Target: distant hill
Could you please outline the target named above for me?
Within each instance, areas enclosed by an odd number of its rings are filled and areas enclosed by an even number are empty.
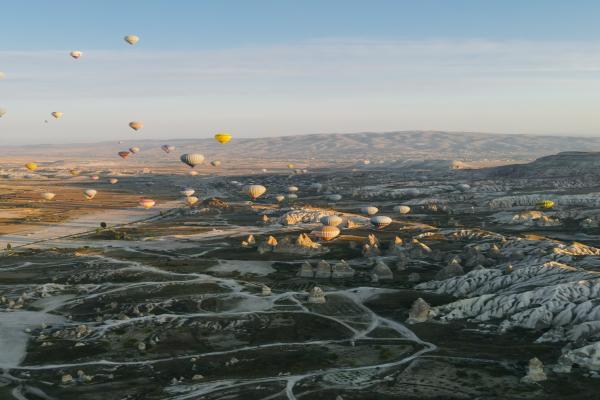
[[[529,163],[523,164],[506,165],[482,170],[480,172],[492,178],[521,178],[544,177],[560,177],[590,175],[600,175],[600,152],[585,152],[569,151],[547,156],[541,157]]]
[[[196,151],[203,153],[210,159],[243,159],[302,160],[313,158],[335,161],[371,160],[432,159],[471,161],[490,160],[525,161],[561,151],[600,151],[600,138],[590,137],[546,136],[424,131],[407,131],[403,132],[304,135],[263,138],[235,138],[228,144],[222,145],[211,139],[131,140],[121,144],[114,142],[105,142],[90,144],[11,146],[0,147],[3,155],[7,157],[20,157],[25,156],[46,161],[76,158],[113,159],[118,151],[135,145],[143,150],[135,156],[138,161],[170,163],[175,162],[181,153]],[[167,157],[159,148],[165,142],[177,146],[175,152]]]

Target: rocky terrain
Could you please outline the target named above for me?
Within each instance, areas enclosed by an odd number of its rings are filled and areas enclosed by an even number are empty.
[[[127,210],[128,223],[113,223],[116,210],[99,207],[104,214],[89,214],[74,234],[55,236],[16,231],[0,237],[5,246],[0,261],[0,398],[31,399],[410,399],[593,399],[600,387],[600,189],[597,153],[563,153],[524,164],[483,169],[456,168],[452,162],[395,162],[393,169],[364,164],[361,168],[317,167],[298,172],[190,176],[176,172],[121,172],[120,196],[152,192],[160,199],[160,209],[137,217]],[[268,193],[251,203],[241,189],[249,184],[265,184]],[[9,182],[46,185],[54,176],[4,177]],[[201,200],[190,207],[178,192],[192,186]],[[327,240],[318,234],[324,223],[338,227],[340,235]],[[0,198],[7,208],[29,189]],[[96,216],[110,222],[106,227],[86,225]],[[376,216],[390,216],[390,224],[376,225]],[[553,200],[553,207],[539,207],[541,200]],[[284,196],[292,186],[297,197]]]

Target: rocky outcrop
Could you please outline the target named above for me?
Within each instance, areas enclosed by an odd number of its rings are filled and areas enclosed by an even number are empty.
[[[431,308],[429,304],[424,300],[422,298],[418,298],[418,299],[414,301],[409,311],[409,316],[407,320],[408,323],[418,323],[427,321],[429,319],[429,315]]]
[[[527,375],[522,378],[521,381],[527,383],[535,383],[547,380],[547,377],[544,371],[544,366],[542,362],[536,357],[529,360]]]

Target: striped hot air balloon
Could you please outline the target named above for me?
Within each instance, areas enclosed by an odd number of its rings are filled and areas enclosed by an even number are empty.
[[[325,241],[327,241],[331,240],[335,238],[340,235],[340,230],[338,227],[334,226],[326,225],[324,225],[311,232],[312,235]]]
[[[385,216],[375,216],[370,219],[371,224],[375,226],[376,228],[380,229],[385,227],[391,224],[393,220],[389,217]]]
[[[343,220],[342,218],[336,215],[328,215],[330,216],[325,216],[320,219],[320,221],[323,225],[330,226],[338,226],[342,224]]]
[[[193,168],[197,165],[202,164],[204,160],[204,156],[201,154],[195,153],[191,153],[189,154],[185,154],[181,155],[180,160],[184,163]]]
[[[140,199],[139,201],[139,205],[144,208],[147,209],[153,208],[154,207],[156,203],[155,200],[149,199]]]
[[[263,195],[267,190],[265,186],[259,185],[250,185],[245,187],[245,192],[254,200]]]

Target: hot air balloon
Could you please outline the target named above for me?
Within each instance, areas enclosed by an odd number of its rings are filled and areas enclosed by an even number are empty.
[[[394,207],[394,211],[395,211],[401,214],[406,214],[410,213],[411,210],[410,207],[402,205],[400,205]]]
[[[0,71],[0,80],[1,80],[5,78],[5,74],[4,73]]]
[[[26,168],[31,171],[35,171],[38,167],[39,166],[35,163],[33,162],[29,162],[25,164],[25,166]]]
[[[338,194],[331,194],[326,197],[327,200],[330,201],[334,202],[339,201],[342,199],[342,196]]]
[[[263,169],[261,170],[263,173],[267,173],[269,171],[265,168],[261,168]]]
[[[294,169],[294,164],[291,164],[291,163],[287,165],[287,168],[292,169]]]
[[[261,185],[250,185],[245,188],[245,192],[254,200],[256,199],[262,195],[267,191],[266,187],[265,187]]]
[[[129,125],[133,130],[137,131],[143,128],[143,123],[140,121],[133,121],[129,123]]]
[[[80,173],[80,171],[75,169],[71,169],[70,171],[69,169],[69,173],[73,176],[78,176]]]
[[[124,159],[128,158],[128,157],[130,154],[130,152],[126,151],[121,151],[117,153],[119,154],[118,155]]]
[[[287,199],[290,201],[293,201],[298,199],[298,196],[296,195],[297,194],[291,193],[287,195]]]
[[[545,210],[551,209],[553,208],[555,204],[553,201],[549,200],[543,200],[536,203],[536,206],[541,209],[547,209]]]
[[[131,153],[136,154],[140,151],[140,148],[138,147],[131,147],[129,150]]]
[[[365,159],[365,160],[362,161],[363,165],[368,165],[370,164],[370,160]]]
[[[92,199],[97,195],[97,191],[92,189],[89,189],[84,191],[84,195],[87,200],[91,200]]]
[[[392,223],[392,219],[390,217],[384,216],[373,216],[370,221],[372,225],[379,229],[383,228],[387,226]]]
[[[55,119],[59,119],[63,116],[63,112],[57,111],[53,112],[51,114]]]
[[[124,37],[124,39],[127,43],[131,45],[135,45],[140,40],[139,36],[135,35],[128,35]]]
[[[380,210],[376,207],[372,206],[364,206],[366,207],[361,207],[360,212],[366,215],[370,215],[369,216],[377,214],[377,212]]]
[[[201,154],[196,153],[193,153],[189,154],[185,154],[181,155],[180,160],[184,163],[193,168],[197,165],[201,164],[204,160],[204,156]]]
[[[46,200],[50,201],[51,200],[55,197],[55,194],[51,192],[43,192],[42,194],[41,192],[41,197]]]
[[[295,193],[299,191],[299,188],[295,186],[289,186],[287,189],[288,193]]]
[[[97,175],[92,175],[90,178],[95,181],[98,180],[99,180],[99,176]]]
[[[139,204],[142,207],[146,209],[149,209],[155,206],[156,202],[154,200],[150,199],[140,199]]]
[[[221,161],[217,160],[215,160],[211,162],[211,165],[215,167],[219,167],[221,165]]]
[[[312,235],[325,241],[328,241],[333,239],[340,235],[340,229],[335,226],[325,225],[324,225],[311,232]]]
[[[280,202],[284,201],[286,197],[285,196],[280,194],[280,195],[275,196],[276,201]]]
[[[175,150],[175,147],[170,145],[162,145],[161,148],[165,153],[169,153]]]
[[[2,108],[0,108],[0,118],[4,116],[6,114],[6,110]]]
[[[83,53],[80,51],[71,51],[70,54],[71,57],[75,59],[79,59],[82,55]]]
[[[116,178],[111,178],[110,180],[109,178],[109,183],[111,184],[115,184],[118,183],[118,179]]]
[[[226,133],[222,132],[224,133],[218,133],[214,135],[215,140],[222,144],[224,144],[228,142],[232,139],[232,136],[230,134]]]
[[[181,189],[180,193],[185,196],[187,197],[192,196],[195,192],[195,190],[191,188],[186,188],[182,190]]]
[[[330,216],[325,216],[320,219],[320,221],[323,225],[332,226],[338,226],[342,224],[343,220],[342,218],[336,215],[328,215]]]
[[[191,207],[196,204],[199,200],[198,197],[194,196],[187,196],[185,200],[186,204]]]
[[[200,174],[196,171],[189,171],[189,173],[187,173],[191,176],[196,176]]]

